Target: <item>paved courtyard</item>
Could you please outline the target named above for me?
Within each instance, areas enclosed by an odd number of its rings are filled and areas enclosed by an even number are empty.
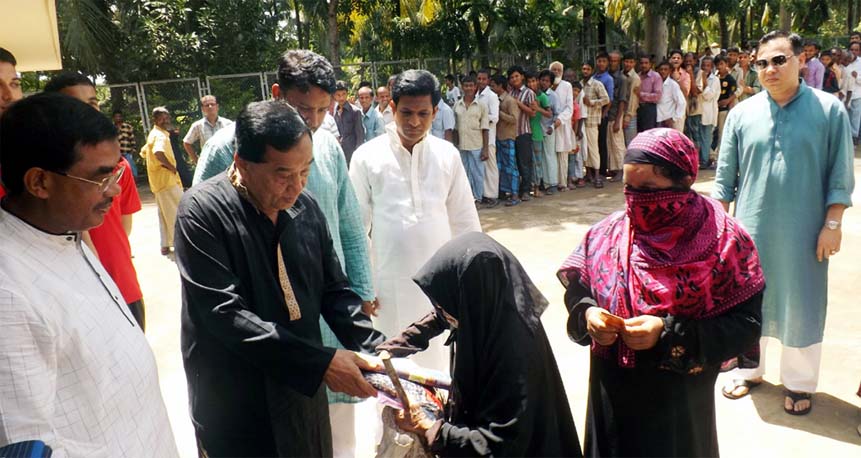
[[[861,399],[855,395],[861,376],[861,309],[857,287],[861,282],[861,211],[855,208],[847,211],[844,221],[842,252],[830,262],[830,301],[825,336],[820,384],[811,414],[805,417],[792,417],[783,412],[780,379],[775,362],[779,361],[779,345],[769,345],[766,356],[768,362],[764,385],[742,400],[730,401],[720,396],[719,389],[729,376],[721,375],[716,388],[717,420],[722,455],[728,457],[861,457],[861,439],[855,429],[861,419]],[[562,303],[563,291],[554,274],[563,260],[579,243],[589,226],[625,205],[620,184],[609,184],[603,190],[583,189],[539,199],[512,209],[502,208],[482,211],[480,215],[484,229],[518,256],[530,275],[551,302],[543,320],[560,369],[581,438],[583,434],[589,365],[587,349],[568,340],[564,328],[567,313]],[[184,458],[196,457],[194,437],[188,414],[187,393],[179,346],[180,324],[180,291],[178,274],[173,261],[160,255],[156,209],[151,197],[146,195],[143,211],[136,215],[131,240],[137,268],[147,306],[147,336],[157,356],[162,389],[181,454]],[[701,192],[711,191],[714,172],[706,172],[694,187]],[[857,184],[861,179],[861,162],[856,158],[855,175]],[[861,190],[857,186],[853,201],[861,207]],[[370,443],[363,444],[361,455],[371,454]]]

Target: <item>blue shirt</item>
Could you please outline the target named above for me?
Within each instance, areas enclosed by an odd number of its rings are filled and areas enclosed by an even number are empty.
[[[607,71],[595,74],[593,78],[601,82],[605,88],[608,94],[611,103],[614,99],[614,91],[615,85],[614,80],[611,74]]]
[[[438,109],[433,121],[431,131],[431,135],[440,138],[445,139],[444,132],[455,128],[455,117],[454,112],[442,99],[438,104]]]
[[[367,111],[362,113],[362,121],[365,133],[365,141],[369,140],[385,133],[385,126],[384,121],[378,110],[372,106]]]

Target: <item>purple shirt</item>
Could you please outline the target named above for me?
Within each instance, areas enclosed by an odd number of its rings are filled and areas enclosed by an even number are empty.
[[[661,99],[663,87],[663,81],[660,75],[652,69],[646,74],[640,73],[641,82],[640,93],[640,103],[658,103]]]
[[[818,58],[813,58],[806,63],[807,70],[804,78],[807,85],[813,88],[822,89],[824,76],[824,65],[820,62]]]

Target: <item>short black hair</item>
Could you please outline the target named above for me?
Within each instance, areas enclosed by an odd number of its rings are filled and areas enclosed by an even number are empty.
[[[640,53],[638,56],[638,61],[643,59],[647,59],[651,62],[652,59],[651,58],[648,54],[644,53]]]
[[[11,52],[4,48],[0,47],[0,62],[5,62],[15,66],[17,65],[17,61],[15,57]]]
[[[605,52],[601,51],[603,52],[599,52],[596,56],[595,59],[596,63],[598,59],[608,59],[609,61],[609,54]]]
[[[446,81],[450,81],[454,82],[455,81],[455,77],[451,74],[446,74],[444,78]]]
[[[719,63],[723,62],[728,64],[728,61],[726,57],[722,55],[717,55],[719,56],[714,56],[712,60],[716,68]]]
[[[508,82],[505,76],[504,76],[500,74],[497,74],[493,76],[492,75],[491,79],[496,85],[504,87],[507,87]]]
[[[348,91],[348,87],[346,82],[339,80],[337,80],[335,86],[335,91]]]
[[[547,69],[543,69],[538,75],[538,79],[540,80],[544,78],[545,77],[549,77],[551,82],[553,82],[555,78],[555,74],[549,70]]]
[[[510,78],[511,77],[513,73],[519,73],[523,76],[525,77],[526,73],[522,66],[516,65],[512,65],[514,66],[509,67],[506,73],[506,76]]]
[[[786,39],[790,42],[793,54],[797,56],[803,51],[803,45],[802,38],[797,34],[781,30],[776,30],[766,34],[759,40],[758,45],[761,46],[773,40],[782,38]]]
[[[672,66],[668,60],[663,60],[655,67],[657,68],[661,68],[659,67],[665,66],[670,67],[672,70]]]
[[[81,157],[78,147],[94,145],[117,138],[117,129],[109,119],[93,107],[75,98],[59,93],[40,93],[19,101],[7,108],[0,119],[0,175],[3,183],[10,195],[15,195],[24,191],[24,175],[30,169],[36,167],[55,172],[67,172]]]
[[[820,52],[820,58],[823,57],[833,57],[832,54],[831,50],[827,49]]]
[[[851,31],[849,35],[850,38],[856,36],[861,37],[861,32],[855,31]]]
[[[461,85],[462,85],[469,82],[470,83],[477,84],[477,79],[475,76],[471,75],[465,75],[461,80]]]
[[[636,60],[636,57],[635,53],[629,51],[629,52],[624,53],[623,58],[623,60]]]
[[[700,65],[702,65],[702,62],[707,61],[709,61],[713,63],[714,65],[715,61],[714,63],[715,58],[711,56],[705,56],[700,59]]]
[[[359,84],[357,90],[363,88],[363,87],[367,87],[372,88],[373,86],[371,82],[366,80],[362,80]]]
[[[804,47],[811,46],[813,46],[817,51],[821,50],[821,48],[819,44],[814,40],[808,40],[804,42]]]
[[[295,88],[307,93],[313,85],[333,95],[335,89],[335,74],[334,69],[328,60],[322,56],[309,50],[289,50],[279,57],[277,76],[279,86],[282,92]]]
[[[682,57],[684,58],[684,54],[682,50],[678,49],[673,49],[669,51],[668,56],[668,57],[672,57],[673,55],[678,54]]]
[[[44,92],[59,92],[64,89],[70,87],[82,85],[88,85],[96,88],[94,82],[84,75],[78,72],[70,72],[66,71],[58,74],[51,78],[44,88]]]
[[[525,79],[529,80],[530,79],[537,79],[537,76],[535,72],[531,70],[527,70],[525,75]]]
[[[392,96],[396,106],[401,96],[431,96],[432,105],[436,107],[442,97],[438,89],[439,83],[436,77],[431,73],[425,70],[411,69],[399,74],[393,85]]]
[[[739,53],[740,51],[738,47],[730,47],[727,49],[727,53],[733,52],[735,53]]]
[[[486,68],[480,68],[482,69],[478,70],[477,75],[480,74],[484,74],[488,76],[489,77],[491,76],[491,72],[490,69]]]
[[[311,137],[311,131],[305,123],[302,117],[288,104],[281,100],[265,100],[267,101],[252,102],[241,111],[235,122],[235,131],[237,155],[247,161],[262,164],[267,145],[279,151],[287,151],[296,145],[305,134]]]
[[[861,43],[857,42],[853,42],[852,44],[851,42],[848,49],[851,53],[852,46],[855,45],[859,45],[857,46],[861,47]]]
[[[572,88],[575,89],[582,90],[582,84],[578,81],[573,81],[575,82],[571,82]]]

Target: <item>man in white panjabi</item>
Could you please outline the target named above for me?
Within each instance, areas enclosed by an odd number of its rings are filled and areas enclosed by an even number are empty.
[[[575,143],[576,139],[572,124],[572,118],[574,110],[573,105],[575,102],[573,95],[573,87],[569,82],[562,79],[564,68],[561,62],[556,61],[550,64],[549,69],[555,76],[552,88],[555,92],[563,109],[558,115],[554,124],[558,171],[558,180],[560,192],[568,181],[568,168],[569,154],[575,147]]]
[[[478,93],[476,96],[479,102],[484,105],[488,113],[489,126],[488,137],[488,156],[487,160],[483,161],[485,167],[484,184],[484,192],[482,202],[487,208],[492,208],[498,205],[499,189],[499,174],[496,156],[496,128],[499,118],[499,98],[491,89],[489,85],[491,75],[489,69],[482,69],[477,73]]]
[[[458,150],[450,143],[428,134],[440,97],[437,80],[431,73],[421,70],[408,70],[399,75],[393,86],[393,97],[395,104],[394,123],[387,126],[386,134],[363,144],[355,152],[350,165],[350,175],[372,243],[372,263],[379,304],[378,315],[374,322],[375,328],[388,335],[396,335],[431,310],[432,305],[411,278],[444,243],[461,234],[481,229],[471,190]],[[427,350],[415,355],[414,360],[420,365],[439,370],[448,370],[448,352],[440,338]]]
[[[0,328],[0,447],[31,440],[43,441],[57,458],[167,458],[179,456],[160,389],[155,357],[117,287],[93,253],[81,241],[81,232],[101,224],[120,188],[117,182],[126,171],[122,164],[116,130],[109,119],[82,101],[53,92],[31,96],[6,109],[0,119],[0,169],[8,194],[0,203]]]

